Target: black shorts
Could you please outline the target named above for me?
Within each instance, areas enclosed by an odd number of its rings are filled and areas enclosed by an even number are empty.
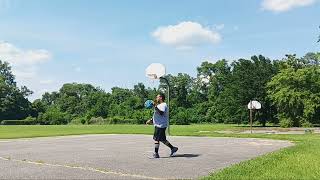
[[[155,127],[153,139],[156,141],[166,141],[166,128],[161,128]]]

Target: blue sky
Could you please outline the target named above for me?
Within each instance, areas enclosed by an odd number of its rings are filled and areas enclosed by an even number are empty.
[[[226,58],[231,61],[240,58],[248,58],[252,55],[262,54],[273,59],[282,59],[286,53],[295,53],[301,56],[308,52],[318,52],[320,48],[316,41],[319,32],[320,0],[219,0],[179,1],[167,0],[158,1],[142,0],[40,0],[0,0],[0,59],[9,61],[12,65],[19,84],[25,85],[35,92],[31,99],[39,98],[44,91],[56,91],[65,83],[70,82],[91,83],[108,91],[115,86],[126,88],[132,88],[135,83],[142,82],[149,86],[155,86],[144,75],[145,69],[150,63],[159,62],[166,65],[168,73],[176,74],[180,72],[196,76],[196,67],[206,60],[214,62],[222,58]]]

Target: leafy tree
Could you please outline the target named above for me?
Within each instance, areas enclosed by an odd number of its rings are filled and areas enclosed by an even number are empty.
[[[283,126],[298,126],[319,123],[320,109],[320,70],[318,66],[308,67],[300,69],[295,69],[291,67],[287,69],[283,70],[278,74],[272,78],[271,82],[268,83],[268,94],[269,96],[277,107],[279,114],[280,122],[282,122]]]
[[[306,54],[303,58],[307,65],[308,64],[310,66],[319,65],[320,63],[320,55],[319,51],[318,53],[310,53],[310,52]]]
[[[134,85],[134,87],[133,91],[135,96],[139,97],[142,102],[145,102],[143,101],[147,100],[147,98],[149,93],[144,84],[143,83],[139,83],[136,85]]]
[[[105,118],[108,116],[110,97],[110,95],[101,90],[98,91],[90,94],[89,94],[84,103],[85,104],[85,108],[87,112],[86,115],[88,118],[95,117],[100,117]]]
[[[203,102],[199,103],[193,105],[193,107],[188,109],[187,110],[190,116],[188,120],[191,123],[200,123],[209,122],[210,120],[206,118],[206,115],[208,110],[209,104],[208,106],[208,101]]]
[[[62,88],[59,91],[59,96],[56,101],[58,101],[56,103],[63,113],[64,112],[65,112],[74,116],[75,117],[84,116],[86,112],[86,105],[84,104],[85,100],[90,94],[95,92],[99,90],[96,88],[89,84],[85,84],[69,83],[68,84],[64,84]]]
[[[210,77],[208,91],[209,107],[205,118],[210,122],[239,123],[248,123],[248,111],[246,106],[250,100],[259,100],[263,105],[263,109],[261,110],[259,119],[264,126],[267,120],[272,120],[272,112],[269,110],[272,109],[270,101],[266,97],[266,92],[265,88],[266,84],[277,71],[277,69],[270,60],[260,55],[261,56],[253,56],[250,60],[242,59],[235,61],[229,66],[226,60],[217,61],[215,64],[204,63],[207,67],[204,72],[206,72],[205,75]]]
[[[178,107],[186,107],[184,108],[191,107],[190,101],[189,103],[188,98],[188,96],[191,91],[193,80],[193,78],[187,74],[180,73],[179,72],[177,76],[170,75],[170,74],[165,77],[166,78],[168,79],[170,86],[170,97],[173,104]],[[161,90],[165,92],[166,85],[164,81],[160,81],[160,90],[161,88],[164,90]]]
[[[215,63],[205,62],[202,63],[200,67],[197,68],[198,73],[197,76],[197,85],[196,89],[204,95],[207,97],[203,99],[208,99],[213,98],[219,95],[229,81],[229,78],[231,74],[230,67],[225,59],[221,60],[220,60]]]
[[[248,123],[248,114],[247,105],[250,100],[257,100],[262,103],[262,109],[255,113],[255,118],[264,126],[267,122],[278,123],[279,118],[281,126],[308,126],[319,123],[319,84],[318,80],[320,53],[308,53],[299,59],[295,54],[286,55],[284,59],[272,61],[264,56],[253,56],[249,59],[239,59],[229,64],[227,60],[223,59],[213,63],[204,61],[197,69],[197,74],[196,78],[184,73],[173,75],[169,74],[165,78],[169,80],[170,86],[170,112],[171,122],[175,124],[204,123]],[[98,87],[87,84],[67,83],[57,92],[45,93],[40,100],[35,100],[32,104],[32,115],[37,117],[44,124],[66,124],[72,119],[76,123],[99,119],[107,123],[144,123],[152,114],[152,110],[144,109],[144,102],[148,99],[154,99],[159,92],[166,92],[166,84],[162,79],[158,88],[146,88],[143,83],[136,84],[133,89],[114,87],[109,94]],[[5,97],[5,92],[13,92],[9,83],[14,84],[14,80],[9,76],[0,80],[0,96]],[[26,88],[16,89],[25,98],[31,92]],[[1,107],[9,108],[10,104]]]
[[[31,113],[30,113],[32,117],[38,117],[39,113],[44,113],[46,110],[47,109],[45,105],[40,99],[37,99],[33,101],[32,104],[32,108]]]
[[[11,67],[8,62],[4,62],[0,60],[0,75],[2,76],[3,80],[5,83],[6,84],[10,86],[16,87],[15,77],[14,76],[12,72]]]
[[[272,114],[276,113],[274,108],[271,102],[267,97],[266,85],[277,72],[279,70],[272,64],[271,60],[270,60],[261,55],[259,56],[252,56],[250,60],[245,60],[241,59],[233,64],[233,70],[231,92],[235,97],[235,102],[238,103],[234,105],[236,110],[236,115],[238,119],[248,119],[248,111],[246,107],[250,100],[258,100],[262,104],[262,108],[259,112],[259,121],[265,126],[267,120],[274,122],[277,120],[274,119]]]
[[[47,92],[46,92],[42,95],[41,102],[46,106],[50,106],[55,104],[57,99],[58,99],[59,95],[58,92],[52,92],[51,94]]]
[[[31,109],[31,104],[26,97],[33,93],[28,88],[24,86],[20,88],[17,87],[13,73],[12,73],[10,65],[6,62],[2,62],[0,59],[0,120],[7,119],[22,119],[26,118],[29,114]]]
[[[190,115],[188,110],[182,107],[180,107],[177,109],[177,113],[175,115],[174,114],[172,118],[172,122],[173,124],[182,125],[186,125],[190,124]]]
[[[132,93],[129,89],[125,89],[117,87],[113,87],[112,90],[112,97],[111,95],[112,102],[119,104],[125,102],[132,94]]]

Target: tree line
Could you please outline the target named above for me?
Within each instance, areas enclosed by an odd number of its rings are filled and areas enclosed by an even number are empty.
[[[170,85],[170,117],[172,124],[209,123],[229,123],[248,124],[248,112],[247,105],[250,100],[258,100],[262,105],[262,109],[254,112],[255,123],[264,126],[268,124],[279,125],[283,127],[302,126],[312,126],[320,124],[320,70],[319,65],[320,53],[308,53],[304,56],[288,55],[279,60],[271,60],[261,55],[253,56],[249,59],[240,59],[232,61],[224,59],[213,62],[205,61],[196,68],[197,76],[193,77],[185,73],[171,74],[166,75]],[[103,124],[124,123],[141,124],[151,117],[153,111],[144,108],[144,102],[148,99],[153,99],[160,92],[166,92],[166,83],[161,81],[158,88],[147,87],[142,83],[136,84],[132,89],[113,87],[109,93],[98,87],[94,87],[90,84],[66,83],[56,92],[45,92],[41,98],[31,102],[26,98],[33,92],[26,87],[17,87],[10,65],[6,62],[0,60],[0,118],[1,124]]]

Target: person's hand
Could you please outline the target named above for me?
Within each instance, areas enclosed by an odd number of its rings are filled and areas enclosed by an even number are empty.
[[[152,119],[149,119],[146,123],[146,125],[151,125],[152,123]]]
[[[156,107],[158,104],[156,100],[154,100],[153,103],[153,107]]]

